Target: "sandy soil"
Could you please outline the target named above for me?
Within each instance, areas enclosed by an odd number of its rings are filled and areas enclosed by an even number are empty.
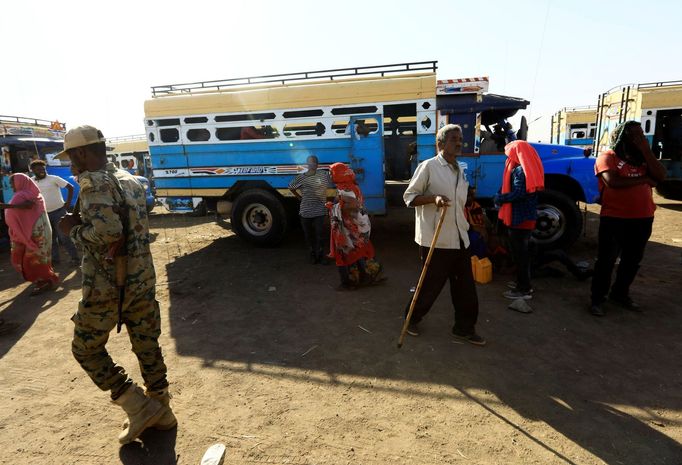
[[[445,291],[423,324],[423,333],[396,349],[402,312],[419,271],[411,213],[402,208],[374,221],[373,239],[390,278],[386,284],[349,293],[334,292],[338,279],[334,266],[308,265],[300,231],[294,231],[279,249],[256,249],[235,238],[227,224],[217,224],[214,219],[155,214],[151,222],[156,239],[153,246],[163,320],[162,338],[179,426],[177,431],[144,433],[141,442],[121,447],[115,441],[124,415],[90,381],[70,355],[71,315],[79,298],[79,273],[59,267],[64,286],[51,294],[33,297],[10,266],[8,254],[0,255],[0,318],[20,326],[0,335],[0,464],[198,464],[205,449],[218,441],[228,445],[226,464],[625,464],[629,465],[682,464],[682,298],[682,203],[660,199],[653,236],[632,294],[646,307],[643,315],[611,308],[606,318],[596,319],[586,312],[589,284],[569,277],[536,279],[532,314],[524,315],[508,310],[501,294],[510,276],[496,275],[493,283],[478,287],[481,304],[479,332],[490,341],[485,349],[454,342],[449,334],[453,312]],[[141,378],[125,332],[112,335],[108,348],[138,382]],[[593,208],[587,215],[587,235],[570,251],[576,259],[593,261],[598,220]]]

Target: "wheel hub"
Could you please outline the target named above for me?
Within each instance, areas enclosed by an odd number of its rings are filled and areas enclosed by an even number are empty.
[[[248,205],[244,210],[242,217],[242,226],[251,234],[255,236],[262,236],[268,233],[272,226],[273,221],[272,214],[268,208],[264,205],[259,203]]]
[[[536,222],[536,228],[533,234],[534,239],[539,243],[549,243],[558,239],[564,232],[566,228],[566,222],[563,213],[556,206],[543,204],[538,206],[538,216]]]

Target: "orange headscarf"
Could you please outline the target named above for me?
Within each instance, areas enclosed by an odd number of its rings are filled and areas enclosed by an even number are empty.
[[[544,169],[541,161],[535,149],[526,141],[518,140],[511,142],[505,146],[505,154],[507,158],[504,169],[501,193],[504,194],[511,192],[512,183],[511,178],[511,173],[517,166],[521,166],[524,172],[526,179],[526,192],[533,193],[544,189]],[[504,203],[501,208],[498,215],[505,225],[510,226],[512,219],[512,208],[511,203]]]
[[[363,204],[363,196],[356,182],[353,170],[343,163],[338,162],[330,165],[330,169],[331,177],[333,182],[339,190],[353,191],[359,204]]]

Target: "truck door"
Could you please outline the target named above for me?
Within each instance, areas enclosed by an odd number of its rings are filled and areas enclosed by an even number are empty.
[[[384,189],[384,179],[383,118],[378,114],[373,115],[359,115],[350,117],[350,131],[351,141],[350,164],[356,175],[356,180],[364,196],[365,206],[370,213],[377,214],[386,214],[386,205]]]

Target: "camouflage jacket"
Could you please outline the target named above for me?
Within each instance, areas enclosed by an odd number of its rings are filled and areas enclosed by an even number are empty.
[[[128,214],[128,228],[126,245],[127,255],[127,270],[126,301],[153,291],[155,284],[155,272],[151,253],[148,220],[145,204],[145,191],[141,184],[127,171],[118,169],[110,162],[104,170],[92,171],[81,173],[78,178],[80,189],[79,201],[82,224],[72,228],[70,237],[84,248],[82,268],[82,298],[84,303],[105,302],[118,299],[118,293],[114,283],[115,270],[114,265],[106,262],[105,257],[110,246],[121,238],[123,233],[123,224],[119,214]],[[126,208],[121,209],[123,193]]]

